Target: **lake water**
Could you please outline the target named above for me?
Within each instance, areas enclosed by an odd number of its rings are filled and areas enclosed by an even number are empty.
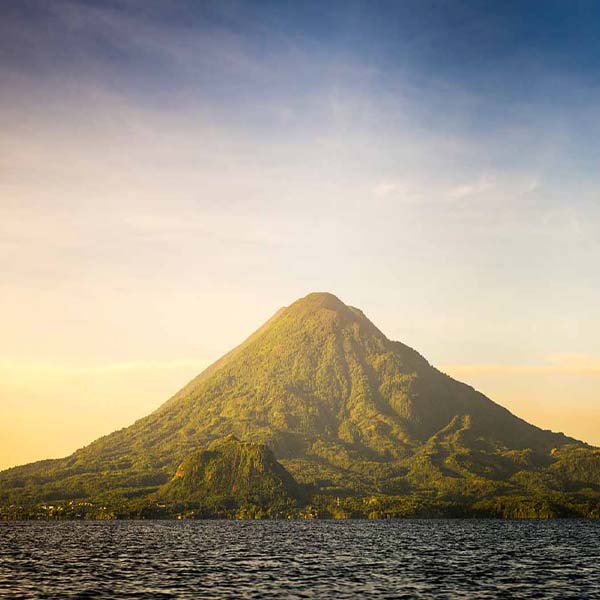
[[[229,521],[45,522],[0,522],[0,597],[13,598],[472,598],[600,598],[600,522],[578,521],[403,520],[393,521]]]

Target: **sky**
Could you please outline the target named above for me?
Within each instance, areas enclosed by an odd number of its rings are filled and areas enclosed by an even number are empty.
[[[600,71],[600,5],[594,1],[431,0],[314,2],[3,0],[0,4],[0,469],[43,458],[62,456],[149,413],[207,365],[246,337],[278,309],[311,291],[328,291],[362,310],[387,336],[411,345],[442,370],[470,384],[530,422],[600,445]]]

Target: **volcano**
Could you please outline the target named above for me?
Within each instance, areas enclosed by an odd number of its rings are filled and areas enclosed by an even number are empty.
[[[596,515],[600,509],[600,451],[565,435],[541,429],[522,420],[465,383],[458,382],[429,364],[419,353],[400,342],[390,340],[358,309],[347,305],[330,293],[312,293],[278,312],[245,341],[202,372],[153,413],[126,428],[99,439],[66,458],[34,463],[0,472],[0,504],[21,509],[49,502],[83,505],[114,504],[127,513],[127,506],[140,506],[170,497],[167,491],[180,485],[181,468],[195,456],[204,465],[210,459],[208,447],[227,439],[258,446],[273,454],[271,480],[284,481],[286,491],[298,486],[304,491],[295,498],[310,497],[313,504],[347,506],[351,515],[368,505],[404,507],[400,512],[425,507],[506,516]],[[210,493],[210,481],[203,476],[202,489]],[[227,490],[219,489],[220,497],[227,496]],[[238,450],[222,456],[239,456]],[[264,485],[253,478],[253,487]],[[233,463],[222,472],[237,468]]]

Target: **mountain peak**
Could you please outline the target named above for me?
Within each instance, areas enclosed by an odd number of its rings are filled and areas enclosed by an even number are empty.
[[[287,308],[292,309],[310,309],[314,310],[323,309],[327,309],[337,311],[344,311],[349,309],[349,307],[341,301],[338,297],[331,293],[327,292],[312,292],[296,301]]]
[[[361,322],[374,330],[378,331],[361,310],[346,304],[335,295],[328,292],[312,292],[296,301],[281,311],[281,314],[293,315],[301,319],[307,318],[307,316],[325,312],[338,318],[340,322],[345,323],[354,321]]]

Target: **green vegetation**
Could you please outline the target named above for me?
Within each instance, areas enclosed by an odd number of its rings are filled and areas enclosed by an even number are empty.
[[[439,372],[410,347],[388,340],[359,310],[345,305],[331,294],[311,294],[278,313],[246,341],[203,372],[155,412],[124,429],[104,437],[64,459],[42,461],[0,472],[0,515],[6,517],[81,518],[197,516],[260,517],[289,516],[374,517],[423,516],[502,516],[509,517],[600,516],[600,451],[564,435],[540,429],[521,420],[474,389]]]
[[[298,502],[306,499],[303,489],[276,459],[265,445],[239,441],[234,435],[212,442],[208,449],[195,451],[185,458],[177,470],[172,480],[160,488],[156,495],[157,503],[168,507],[179,514],[228,514],[234,510],[238,514],[258,516],[274,516],[286,514],[298,506]]]

